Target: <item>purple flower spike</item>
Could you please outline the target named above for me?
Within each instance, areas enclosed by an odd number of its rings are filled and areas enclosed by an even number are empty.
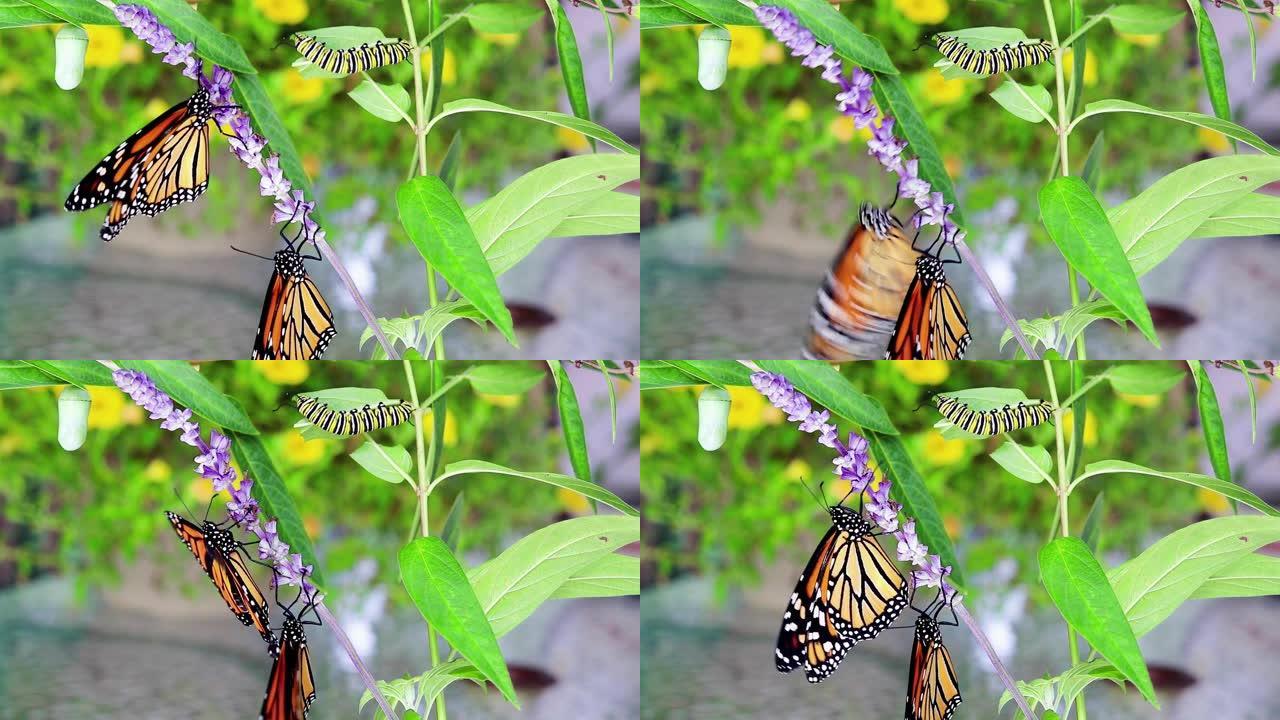
[[[928,556],[928,547],[919,541],[916,531],[916,522],[913,518],[903,523],[900,530],[893,534],[898,541],[897,550],[898,559],[916,565],[923,564]]]
[[[287,198],[291,188],[291,183],[284,177],[279,165],[279,154],[274,154],[266,161],[260,185],[260,193],[264,196],[274,197],[280,200]]]

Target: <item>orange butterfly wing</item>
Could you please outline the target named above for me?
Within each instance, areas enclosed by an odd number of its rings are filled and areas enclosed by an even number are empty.
[[[921,334],[925,332],[927,303],[929,289],[918,275],[912,281],[907,292],[885,356],[886,359],[901,360],[920,359],[924,358],[920,341]]]
[[[175,513],[167,512],[167,516],[177,534],[209,577],[231,612],[246,626],[253,626],[268,644],[275,644],[275,639],[269,627],[268,606],[266,599],[250,573],[244,554],[237,549],[227,554],[209,542],[203,529]]]
[[[305,720],[309,714],[309,709],[316,696],[308,648],[301,627],[292,617],[288,617],[281,633],[281,645],[273,663],[262,705],[259,720]]]
[[[280,250],[275,255],[275,268],[269,282],[251,357],[255,359],[320,359],[336,332],[334,328],[332,311],[317,286],[306,273],[302,257],[294,250]]]

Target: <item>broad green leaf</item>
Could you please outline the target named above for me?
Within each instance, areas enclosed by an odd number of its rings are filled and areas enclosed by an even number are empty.
[[[1220,494],[1230,499],[1247,505],[1269,516],[1280,517],[1280,511],[1274,508],[1250,491],[1236,484],[1213,477],[1195,473],[1169,472],[1156,470],[1125,461],[1117,460],[1104,460],[1086,465],[1083,473],[1077,478],[1076,483],[1095,476],[1127,473],[1168,479],[1206,489]]]
[[[1105,155],[1106,149],[1104,132],[1099,131],[1092,142],[1081,173],[1082,178],[1096,196],[1100,196],[1102,164]],[[1081,68],[1085,64],[1081,63]]]
[[[1200,585],[1190,597],[1194,599],[1203,599],[1225,597],[1251,597],[1280,595],[1280,557],[1262,554],[1254,552],[1243,556],[1217,571]]]
[[[1254,515],[1238,515],[1205,520],[1180,529],[1166,536],[1134,558],[1109,572],[1109,578],[1136,634],[1140,637],[1154,628],[1193,595],[1204,582],[1263,545],[1280,540],[1280,518]]]
[[[1040,211],[1045,227],[1067,261],[1099,292],[1130,319],[1153,345],[1159,346],[1153,323],[1139,284],[1105,211],[1084,182],[1076,177],[1059,177],[1051,181],[1041,189],[1039,196]]]
[[[368,440],[356,450],[350,454],[351,458],[367,471],[379,479],[395,484],[403,481],[412,467],[412,460],[407,450],[399,446],[385,446]]]
[[[355,102],[371,114],[383,120],[394,122],[402,121],[409,122],[410,97],[407,91],[399,85],[379,84],[366,79],[348,94]]]
[[[293,143],[289,133],[275,109],[270,97],[258,76],[237,74],[233,86],[237,102],[252,118],[256,131],[269,141],[269,150],[280,154],[280,167],[295,189],[301,190],[308,196],[312,195],[310,181],[301,163],[300,156]]]
[[[1183,12],[1171,7],[1146,4],[1148,5],[1117,5],[1106,10],[1104,14],[1117,32],[1129,34],[1160,34],[1174,27],[1183,17]]]
[[[461,524],[466,513],[465,496],[463,492],[459,492],[454,499],[440,533],[441,538],[456,556],[461,545]]]
[[[493,629],[464,570],[447,546],[438,537],[419,537],[403,547],[398,555],[401,581],[421,614],[450,645],[480,671],[503,695],[513,706],[520,706]]]
[[[863,34],[850,20],[824,0],[776,0],[775,4],[791,10],[803,25],[810,30],[819,42],[833,47],[837,54],[856,65],[877,74],[898,75],[897,70],[879,40],[872,36]]]
[[[207,60],[239,74],[253,75],[257,72],[236,40],[218,30],[189,4],[183,0],[138,0],[140,4],[149,7],[161,22],[171,30],[179,42],[195,42],[195,52]]]
[[[1109,680],[1124,688],[1124,675],[1106,660],[1098,659],[1074,666],[1058,676],[1050,678],[1040,678],[1030,681],[1017,681],[1016,685],[1021,693],[1033,703],[1032,710],[1039,706],[1045,707],[1046,711],[1040,720],[1058,720],[1059,716],[1052,708],[1058,707],[1068,714],[1079,696],[1092,682],[1101,679]],[[1005,691],[999,700],[997,713],[1012,699],[1009,692]],[[1015,713],[1015,717],[1021,718],[1021,714]]]
[[[1188,0],[1197,28],[1197,40],[1200,56],[1202,73],[1210,100],[1215,115],[1225,120],[1231,120],[1231,110],[1225,74],[1225,68],[1216,34],[1211,19],[1199,0]]]
[[[571,213],[548,233],[546,237],[579,237],[639,233],[640,229],[640,196],[613,190],[575,208]]]
[[[663,361],[641,361],[638,368],[638,376],[642,390],[701,385],[706,384],[702,379],[689,375]]]
[[[559,0],[548,0],[548,6],[552,13],[557,51],[563,84],[574,115],[586,121],[591,119],[588,99],[586,91],[582,61],[573,27]]]
[[[0,361],[0,390],[4,390],[31,387],[61,385],[67,382],[61,378],[50,374],[24,361]]]
[[[291,551],[302,555],[304,564],[313,565],[312,582],[323,588],[325,584],[319,561],[296,506],[259,436],[233,433],[231,435],[233,455],[243,475],[249,477],[254,481],[252,495],[260,504],[264,523],[273,518],[277,521],[277,531],[281,539],[290,545]]]
[[[536,22],[541,15],[541,11],[530,4],[512,3],[481,3],[471,5],[465,9],[464,14],[471,27],[478,32],[500,34],[522,33]]]
[[[1101,114],[1119,112],[1128,112],[1156,116],[1191,124],[1221,133],[1231,139],[1241,141],[1269,155],[1280,155],[1280,151],[1248,129],[1229,120],[1196,112],[1172,111],[1160,110],[1129,101],[1116,99],[1106,99],[1087,104],[1084,112],[1076,121],[1088,117]]]
[[[830,365],[822,362],[769,360],[756,363],[763,369],[784,375],[795,387],[816,403],[868,430],[893,435],[899,434],[878,399],[861,392],[846,378]]]
[[[1108,301],[1100,299],[1082,303],[1057,316],[1017,321],[1032,345],[1041,345],[1047,349],[1056,352],[1063,357],[1070,357],[1075,350],[1076,340],[1090,325],[1099,320],[1110,320],[1123,327],[1125,316]],[[1009,330],[1004,330],[999,344],[1001,349],[1013,338]],[[1020,348],[1018,357],[1023,357]]]
[[[80,26],[89,25],[118,25],[118,21],[111,9],[94,0],[23,0],[25,4],[47,16]],[[24,4],[20,2],[18,6]]]
[[[416,706],[430,707],[441,693],[453,682],[459,680],[470,680],[483,688],[484,676],[467,660],[459,658],[454,660],[441,663],[416,678],[401,678],[390,681],[375,681],[378,689],[388,701],[405,708],[412,708]],[[373,699],[370,691],[366,690],[361,697],[358,707],[361,711]],[[407,709],[401,720],[421,720],[421,716],[414,709]],[[375,720],[386,720],[379,709],[375,714]]]
[[[1039,446],[1022,446],[1011,441],[1006,441],[991,454],[992,459],[1011,474],[1020,479],[1032,483],[1037,483],[1050,479],[1049,473],[1052,468],[1052,460],[1047,450]]]
[[[575,391],[571,381],[561,362],[557,360],[549,360],[548,364],[557,388],[557,404],[561,428],[567,450],[575,476],[581,480],[592,482],[592,474],[585,434],[585,429]]]
[[[545,376],[541,368],[531,363],[515,362],[508,362],[476,364],[467,369],[464,375],[476,392],[491,395],[518,395],[523,394],[538,384]]]
[[[751,370],[739,362],[731,360],[696,360],[688,361],[668,360],[667,363],[689,375],[721,387],[736,386],[751,386]]]
[[[1123,673],[1152,705],[1158,707],[1158,702],[1133,629],[1102,567],[1084,542],[1075,537],[1059,537],[1041,549],[1039,556],[1040,578],[1050,597],[1066,621],[1098,652]]]
[[[610,195],[615,188],[638,177],[640,168],[638,156],[620,153],[598,153],[559,159],[535,169],[517,179],[490,198],[468,209],[466,213],[487,261],[495,274],[500,275],[525,257],[571,215]]]
[[[872,89],[879,107],[884,114],[896,118],[895,132],[909,142],[909,147],[919,160],[918,173],[921,178],[929,182],[934,191],[942,192],[947,202],[956,205],[950,219],[964,227],[964,216],[952,181],[946,168],[941,155],[924,119],[912,100],[908,87],[901,76],[877,73]]]
[[[530,111],[520,110],[496,103],[475,98],[467,98],[445,103],[442,109],[431,122],[430,126],[447,117],[469,112],[491,112],[515,115],[567,128],[581,133],[589,138],[599,140],[628,154],[638,155],[638,150],[624,141],[613,132],[595,123],[567,114],[548,111]]]
[[[1048,91],[1041,85],[1024,85],[1008,80],[989,95],[1012,114],[1021,119],[1034,123],[1038,123],[1044,121],[1052,109],[1052,99]]]
[[[1192,360],[1187,362],[1191,369],[1197,388],[1197,402],[1201,427],[1214,475],[1221,480],[1232,482],[1232,476],[1225,434],[1225,427],[1212,382],[1200,361]],[[1233,500],[1232,507],[1236,506]]]
[[[439,178],[432,176],[414,177],[397,190],[397,204],[402,225],[422,256],[443,276],[450,286],[485,316],[508,340],[513,346],[517,345],[509,312],[504,304],[494,276],[464,214],[453,195]]]
[[[258,431],[242,407],[235,401],[217,389],[188,362],[166,360],[156,361],[134,360],[117,363],[122,367],[144,372],[162,390],[169,394],[178,405],[191,409],[193,413],[222,427],[242,434],[257,435]]]
[[[636,6],[636,13],[639,17],[641,30],[646,30],[673,27],[705,24],[707,21],[666,2],[666,0],[640,0]],[[734,2],[733,4],[745,10],[744,6]]]
[[[708,23],[722,26],[729,25],[758,25],[759,21],[755,17],[751,10],[736,0],[663,0],[671,7],[689,16],[698,18],[697,23]],[[641,11],[642,23],[646,14],[657,8],[646,4]],[[662,17],[661,10],[657,14]]]
[[[431,483],[434,487],[448,478],[471,474],[482,474],[486,473],[524,478],[573,491],[593,500],[610,506],[629,516],[639,517],[638,511],[614,494],[601,486],[578,478],[556,473],[532,472],[520,471],[485,461],[477,460],[464,460],[446,465],[443,472]]]
[[[380,28],[369,26],[331,26],[320,28],[310,28],[300,31],[306,35],[313,37],[328,47],[339,50],[353,48],[366,44],[372,45],[383,42],[395,42],[399,38],[388,38]]]
[[[33,360],[27,362],[48,374],[79,386],[115,386],[111,370],[100,362],[92,360],[57,360],[47,361]]]
[[[609,553],[577,571],[551,595],[551,599],[593,597],[612,597],[640,594],[640,560],[638,556]]]
[[[456,186],[459,166],[462,153],[462,131],[460,130],[453,134],[448,147],[437,174],[449,189],[456,196],[458,190]]]
[[[56,24],[63,21],[59,18],[48,14],[34,7],[23,4],[16,6],[6,6],[0,7],[0,30],[25,27]],[[0,385],[1,390],[4,385]]]
[[[951,540],[945,529],[939,512],[923,480],[917,471],[900,437],[873,432],[866,434],[873,457],[881,472],[893,482],[892,497],[902,503],[905,515],[916,519],[916,527],[920,540],[941,557],[943,564],[952,566],[950,580],[960,588],[964,585],[963,573]]]
[[[1105,513],[1104,493],[1100,492],[1095,498],[1087,516],[1080,537],[1095,555],[1101,550],[1101,529]]]
[[[1165,393],[1187,377],[1179,365],[1169,362],[1144,362],[1114,365],[1106,370],[1104,374],[1116,392],[1132,395],[1156,395]]]
[[[568,519],[539,529],[522,538],[495,557],[470,571],[468,576],[496,636],[501,637],[518,625],[576,574],[621,547],[639,540],[639,518],[619,515],[595,515]]]
[[[1280,197],[1259,192],[1245,195],[1218,209],[1189,234],[1191,238],[1237,237],[1247,237],[1280,234]]]

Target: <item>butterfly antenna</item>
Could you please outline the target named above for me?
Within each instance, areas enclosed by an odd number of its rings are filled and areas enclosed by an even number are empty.
[[[258,258],[269,261],[274,262],[273,258],[268,257],[252,252],[244,250],[238,248],[233,245],[228,246],[235,251],[244,254]]]
[[[819,505],[825,509],[825,505],[820,494],[813,489],[806,481],[802,480],[801,484],[815,500]]]
[[[175,495],[182,505],[186,511],[189,517],[194,518],[195,514],[191,510],[189,506],[185,502],[185,501],[180,494],[176,486],[174,486],[173,489]]]

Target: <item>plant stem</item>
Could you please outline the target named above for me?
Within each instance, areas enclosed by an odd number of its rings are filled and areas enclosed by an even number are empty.
[[[1026,355],[1028,359],[1035,360],[1039,358],[1031,344],[1023,333],[1020,326],[1005,303],[985,270],[963,238],[956,238],[954,245],[964,262],[972,269],[992,300],[998,313],[1016,341]]]
[[[328,626],[349,657],[361,680],[377,702],[388,720],[400,720],[378,688],[374,679],[335,617],[329,610],[322,600],[314,605],[317,613],[326,626]]]
[[[1062,48],[1070,47],[1074,42],[1077,39],[1086,32],[1093,26],[1105,18],[1107,13],[1116,6],[1110,6],[1105,10],[1093,16],[1070,35],[1060,44]]]
[[[434,39],[454,24],[464,18],[467,12],[474,4],[469,4],[459,11],[448,16],[443,22],[420,41],[414,44],[420,48],[429,46]]]
[[[994,648],[977,622],[968,611],[963,602],[955,602],[952,607],[958,617],[966,626],[987,656],[990,663],[1001,681],[1023,713],[1026,720],[1037,720],[1011,675],[1000,659]]]

